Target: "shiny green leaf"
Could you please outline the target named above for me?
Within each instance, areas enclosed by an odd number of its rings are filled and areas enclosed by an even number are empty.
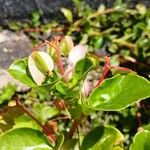
[[[86,58],[79,60],[76,64],[75,68],[75,72],[72,78],[69,82],[70,87],[72,87],[79,83],[79,81],[81,81],[84,77],[85,79],[85,77],[90,70],[91,70],[94,64],[93,64],[92,60],[88,58]]]
[[[127,107],[132,104],[140,100],[150,97],[150,82],[144,78],[135,74],[131,73],[130,74],[124,75],[117,75],[109,79],[107,79],[98,87],[93,91],[89,97],[88,102],[88,106],[93,109],[97,110],[114,111],[120,110]]]
[[[21,59],[16,61],[12,64],[11,65],[8,69],[8,72],[16,79],[28,86],[32,86],[31,87],[36,85],[34,81],[33,82],[32,78],[29,73],[27,63],[27,58],[23,59]]]
[[[78,140],[76,139],[70,139],[65,141],[64,140],[63,146],[62,144],[61,150],[79,150],[77,147]]]
[[[114,150],[116,146],[117,148],[118,146],[123,140],[123,135],[119,132],[120,131],[114,128],[115,127],[105,126],[99,126],[95,128],[87,134],[83,140],[82,147],[81,145],[81,150]],[[120,146],[120,150],[122,149],[120,145],[119,148]]]
[[[144,130],[136,134],[133,140],[133,144],[130,146],[130,150],[149,150],[150,148],[150,131],[146,130]]]
[[[14,150],[12,149],[19,150],[52,150],[52,149],[48,144],[48,142],[45,136],[39,131],[29,128],[16,128],[18,129],[13,129],[6,132],[0,136],[0,150]]]

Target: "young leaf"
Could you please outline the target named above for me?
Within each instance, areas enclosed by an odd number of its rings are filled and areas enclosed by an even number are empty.
[[[149,143],[150,135],[150,131],[146,130],[144,130],[136,134],[133,140],[133,144],[130,146],[130,150],[149,150],[150,148],[150,141]]]
[[[93,91],[89,97],[88,102],[88,107],[89,107],[96,110],[115,111],[117,111],[129,106],[129,105],[133,104],[138,101],[146,98],[150,97],[150,82],[144,78],[135,74],[129,73],[131,74],[123,75],[117,75],[111,78],[106,80],[97,88]]]
[[[60,9],[62,13],[63,13],[67,20],[67,21],[72,22],[73,20],[73,16],[71,10],[64,8],[62,8]]]
[[[79,60],[76,64],[75,68],[75,72],[73,76],[69,82],[69,84],[70,88],[76,85],[77,84],[79,84],[79,80],[80,81],[85,78],[85,77],[90,70],[91,70],[94,65],[91,59],[87,58],[86,58]]]
[[[116,128],[108,126],[99,126],[95,128],[87,134],[83,140],[83,144],[82,142],[81,149],[84,150],[111,150],[115,149],[115,147],[119,145],[123,140],[124,139],[123,136]],[[119,146],[120,150],[124,150],[120,147],[122,146]]]
[[[29,128],[16,128],[18,129],[13,129],[6,132],[0,136],[0,149],[3,150],[14,150],[12,149],[19,150],[32,150],[37,149],[48,150],[52,150],[52,149],[48,144],[48,142],[46,138],[40,131]]]
[[[23,59],[21,59],[16,61],[12,64],[11,65],[8,69],[8,72],[16,79],[28,86],[31,86],[32,87],[36,85],[32,79],[32,78],[29,73],[28,71],[27,58]]]

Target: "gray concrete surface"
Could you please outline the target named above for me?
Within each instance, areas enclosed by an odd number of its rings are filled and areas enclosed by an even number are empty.
[[[20,58],[26,57],[31,51],[31,42],[28,37],[24,34],[20,32],[21,33],[16,33],[6,30],[4,30],[0,32],[0,88],[7,85],[8,83],[17,84],[18,86],[18,90],[21,90],[25,87],[22,84],[15,80],[8,74],[7,69],[12,62],[17,59]]]

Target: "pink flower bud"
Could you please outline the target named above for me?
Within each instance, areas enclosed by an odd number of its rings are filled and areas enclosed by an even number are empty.
[[[84,58],[87,52],[87,48],[85,46],[81,45],[76,45],[76,46],[72,48],[69,54],[68,59],[69,60],[69,64],[75,66],[75,65],[77,62],[78,61],[83,58]]]

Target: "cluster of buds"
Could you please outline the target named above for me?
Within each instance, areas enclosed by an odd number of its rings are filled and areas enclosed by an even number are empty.
[[[33,51],[29,57],[28,60],[28,68],[31,75],[33,79],[37,85],[41,85],[45,80],[47,75],[48,76],[52,76],[53,74],[54,64],[56,60],[58,60],[58,64],[60,67],[60,69],[63,77],[64,75],[66,78],[67,79],[71,78],[72,74],[73,74],[74,68],[77,62],[78,61],[86,56],[87,52],[87,48],[86,47],[82,45],[76,45],[75,47],[71,37],[69,36],[65,36],[64,38],[56,37],[50,42],[48,41],[46,41],[47,48],[47,52],[41,51]],[[62,63],[61,56],[69,57],[68,58],[68,66],[65,72]],[[83,91],[84,94],[84,88],[86,91],[87,94],[87,89],[84,87],[82,91]]]

